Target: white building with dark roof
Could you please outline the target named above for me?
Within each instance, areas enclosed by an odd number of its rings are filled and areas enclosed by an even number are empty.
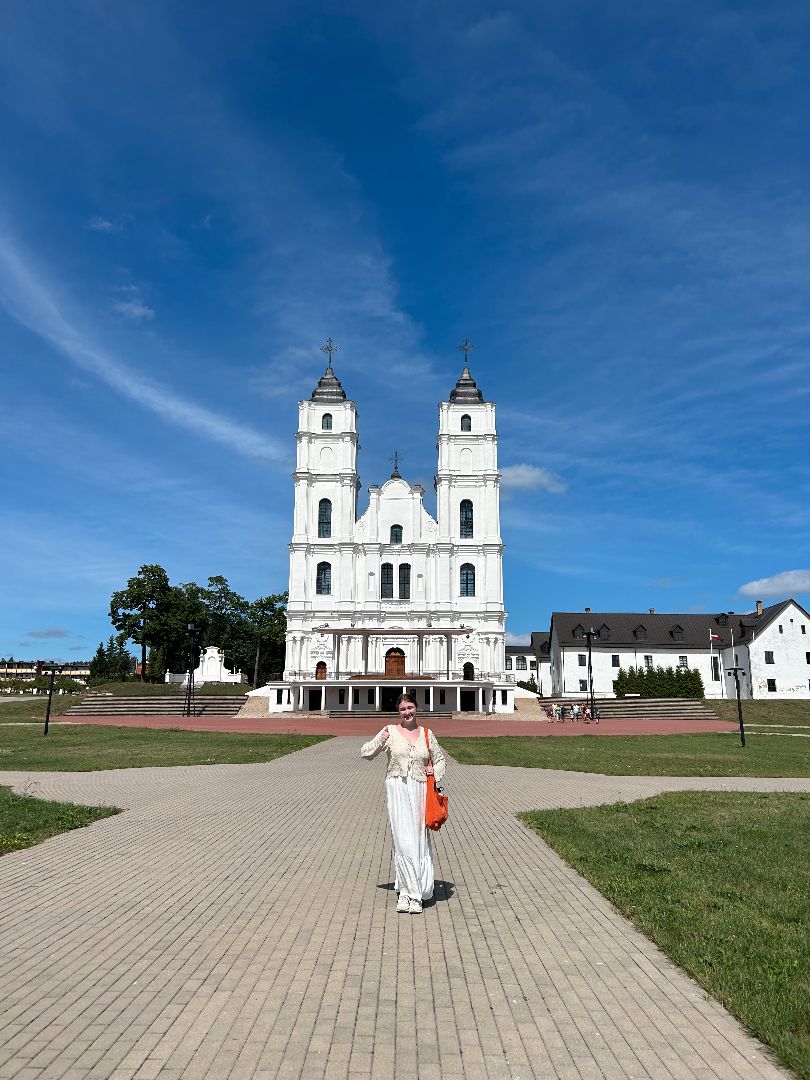
[[[735,698],[735,680],[728,670],[739,666],[741,697],[810,698],[810,615],[792,598],[766,607],[757,601],[755,612],[707,614],[613,612],[553,612],[549,644],[551,686],[553,697],[586,698],[589,692],[589,640],[595,698],[615,696],[614,683],[620,669],[670,667],[697,669],[701,674],[707,698]]]
[[[284,680],[261,689],[272,711],[303,710],[390,711],[404,688],[415,692],[424,711],[513,711],[514,681],[505,670],[503,586],[495,405],[485,400],[466,366],[447,400],[439,403],[435,520],[423,506],[424,488],[401,477],[397,464],[385,484],[369,486],[369,506],[358,515],[358,412],[330,365],[309,399],[299,402],[293,533],[291,543]]]
[[[550,632],[535,632],[531,634],[530,646],[507,645],[505,652],[506,671],[513,676],[516,682],[526,682],[533,679],[537,687],[537,693],[543,697],[550,697],[552,692],[550,664]]]

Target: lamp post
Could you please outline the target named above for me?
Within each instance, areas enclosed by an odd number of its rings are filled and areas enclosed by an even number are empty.
[[[191,622],[187,627],[188,649],[188,675],[183,715],[191,717],[195,715],[194,704],[194,673],[196,666],[198,649],[197,644],[198,628]]]
[[[734,667],[727,669],[727,673],[734,676],[735,682],[737,706],[738,708],[738,718],[740,737],[740,741],[742,748],[746,745],[740,689],[739,673],[745,669],[736,665],[736,655]]]
[[[591,719],[595,721],[595,709],[593,679],[592,660],[592,640],[596,635],[594,628],[590,627],[584,634],[587,641],[587,665],[589,693]]]
[[[48,696],[44,726],[44,736],[49,735],[49,726],[55,677],[61,673],[64,666],[51,662],[42,665],[41,669],[44,674],[49,674]]]

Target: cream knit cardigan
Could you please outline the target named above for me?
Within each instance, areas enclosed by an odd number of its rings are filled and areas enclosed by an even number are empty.
[[[423,733],[424,729],[420,727],[420,736],[413,745],[400,732],[399,725],[389,725],[363,745],[360,752],[364,758],[371,759],[385,749],[387,756],[386,778],[393,777],[410,777],[421,782],[426,780],[425,768],[428,762],[428,752]],[[445,773],[446,765],[445,756],[433,732],[429,730],[430,756],[436,783],[440,783]],[[389,734],[388,739],[384,738],[386,730]]]

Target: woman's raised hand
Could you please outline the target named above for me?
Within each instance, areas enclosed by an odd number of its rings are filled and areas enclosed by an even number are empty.
[[[382,731],[381,735],[382,733],[383,742],[387,741],[390,733],[388,728],[387,727]]]

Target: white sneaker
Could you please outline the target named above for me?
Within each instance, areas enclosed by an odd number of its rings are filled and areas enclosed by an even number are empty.
[[[411,901],[407,894],[403,890],[399,895],[396,910],[399,913],[409,913]]]
[[[422,914],[423,907],[421,899],[417,899],[411,898],[409,902],[408,912],[411,914]]]

